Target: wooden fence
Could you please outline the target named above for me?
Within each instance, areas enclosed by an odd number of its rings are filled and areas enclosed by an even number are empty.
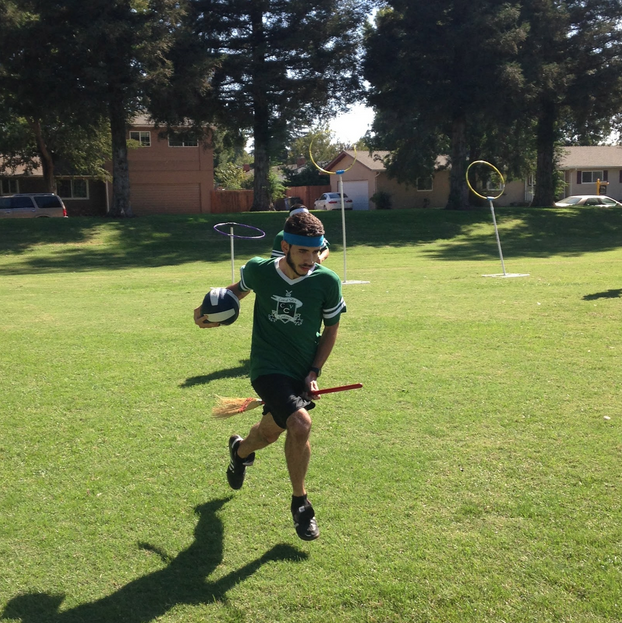
[[[251,208],[253,201],[253,190],[215,190],[211,192],[211,213],[215,214],[247,212]]]
[[[211,213],[214,214],[248,212],[251,208],[253,201],[253,190],[215,190],[211,192]],[[332,191],[328,184],[327,186],[310,186],[288,187],[286,190],[286,197],[300,197],[304,205],[310,209],[313,209],[313,204],[323,193]]]
[[[303,200],[303,204],[309,209],[313,209],[313,205],[316,199],[318,199],[323,193],[332,191],[330,185],[324,186],[310,186],[288,187],[286,190],[286,197],[299,197]]]

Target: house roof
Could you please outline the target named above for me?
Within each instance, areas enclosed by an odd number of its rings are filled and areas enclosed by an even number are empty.
[[[622,168],[622,145],[610,145],[608,146],[572,146],[563,148],[563,155],[560,160],[559,169],[563,170],[574,169],[589,169]],[[356,152],[357,162],[371,170],[378,171],[385,171],[383,160],[390,152],[386,151],[369,152],[365,150]],[[341,161],[348,155],[353,158],[355,154],[354,150],[344,150],[334,160],[325,167],[328,170],[334,170]],[[436,158],[435,169],[448,168],[450,165],[448,156],[441,155]]]
[[[3,177],[14,176],[23,176],[27,175],[32,176],[37,176],[41,177],[43,174],[42,169],[40,164],[36,165],[30,172],[25,165],[19,165],[14,168],[9,168],[2,172],[6,161],[0,155],[0,173]]]
[[[356,161],[370,170],[380,172],[386,170],[383,159],[391,153],[388,151],[382,151],[370,152],[366,150],[357,151],[351,150],[344,150],[327,165],[323,168],[327,170],[332,170],[336,169],[338,164],[347,156],[354,158],[356,153]],[[438,156],[435,163],[435,169],[445,168],[449,166],[449,160],[447,156]]]
[[[137,114],[131,121],[129,124],[132,127],[154,127],[155,125],[154,121],[152,120],[150,116],[143,114]]]
[[[584,168],[622,168],[622,146],[574,146],[563,148],[563,154],[558,167],[562,170]]]
[[[8,167],[5,171],[3,168],[6,162],[0,155],[0,177],[43,177],[43,171],[39,157],[33,158],[34,166],[30,168],[28,166],[21,164],[15,167]],[[71,177],[88,178],[92,178],[93,176],[80,174],[78,175],[72,170],[68,168],[66,164],[60,162],[55,165],[54,172],[54,176],[67,178]]]
[[[370,170],[381,171],[385,170],[383,159],[391,152],[387,151],[379,151],[370,153],[368,150],[361,151],[345,150],[339,154],[330,162],[322,167],[328,170],[336,169],[338,164],[347,156],[354,158],[356,153],[356,160],[361,164]]]

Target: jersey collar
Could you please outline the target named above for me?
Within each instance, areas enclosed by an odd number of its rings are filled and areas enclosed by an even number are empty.
[[[286,257],[280,257],[275,260],[274,265],[276,270],[280,277],[290,285],[298,284],[310,276],[317,268],[317,264],[315,264],[313,268],[306,275],[292,279],[287,276],[280,266],[281,262],[286,262]]]

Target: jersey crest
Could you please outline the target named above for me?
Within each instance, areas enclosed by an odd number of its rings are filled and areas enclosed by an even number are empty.
[[[301,325],[303,321],[302,317],[298,310],[302,305],[302,301],[291,296],[291,291],[286,291],[286,295],[285,297],[274,295],[271,298],[276,301],[276,307],[269,316],[270,321],[273,322],[280,321],[284,323],[292,322],[296,325]]]

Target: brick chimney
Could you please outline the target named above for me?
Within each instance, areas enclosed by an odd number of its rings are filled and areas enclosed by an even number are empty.
[[[303,156],[301,155],[297,157],[296,164],[298,168],[303,167],[306,163],[306,158]]]

